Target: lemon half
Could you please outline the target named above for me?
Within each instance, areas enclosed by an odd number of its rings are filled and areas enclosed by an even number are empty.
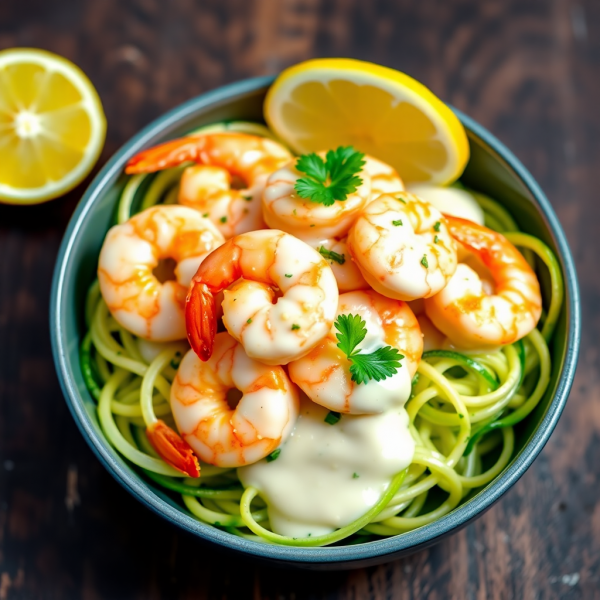
[[[106,134],[106,121],[98,94],[84,73],[70,61],[51,53],[36,49],[17,48],[0,51],[0,201],[18,204],[34,204],[60,196],[77,185],[90,171],[100,155]]]
[[[425,182],[443,185],[451,183],[460,176],[469,159],[469,146],[464,128],[452,110],[423,85],[405,74],[386,67],[351,59],[317,59],[304,62],[287,69],[280,74],[268,92],[264,108],[266,120],[275,133],[300,154],[332,148],[342,145],[350,145],[395,167],[405,182]]]

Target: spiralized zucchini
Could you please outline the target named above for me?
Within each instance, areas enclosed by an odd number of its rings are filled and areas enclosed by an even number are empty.
[[[103,432],[110,444],[150,482],[181,499],[182,509],[200,521],[257,542],[302,546],[323,546],[335,543],[352,544],[404,533],[440,519],[493,480],[512,461],[516,426],[536,408],[549,385],[551,362],[549,346],[562,305],[564,291],[560,267],[552,251],[540,240],[518,231],[517,225],[507,210],[486,195],[474,194],[484,211],[486,226],[504,232],[510,241],[541,261],[549,271],[551,286],[544,322],[523,340],[486,354],[436,350],[425,353],[413,382],[411,397],[406,405],[416,449],[411,466],[394,477],[379,500],[366,514],[347,526],[326,535],[295,539],[271,532],[266,507],[254,488],[243,489],[235,470],[203,465],[200,480],[187,479],[159,458],[145,436],[145,428],[159,417],[174,427],[169,404],[170,387],[182,352],[174,344],[168,344],[149,365],[141,356],[136,338],[113,320],[100,294],[97,280],[90,287],[85,306],[86,331],[80,346],[81,371],[91,396],[98,404],[98,415]],[[125,222],[132,213],[161,202],[175,203],[181,167],[152,175],[138,175],[131,177],[123,190],[117,212],[117,222]],[[259,124],[217,124],[217,130],[263,131]]]

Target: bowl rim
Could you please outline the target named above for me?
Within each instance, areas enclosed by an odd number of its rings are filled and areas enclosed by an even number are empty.
[[[514,172],[536,201],[557,248],[567,290],[567,347],[563,367],[557,382],[556,392],[549,405],[546,413],[529,441],[509,466],[480,494],[434,522],[415,530],[396,536],[363,544],[336,547],[304,548],[257,543],[211,527],[174,508],[131,475],[112,455],[116,452],[105,439],[99,439],[85,410],[83,400],[72,378],[62,320],[61,309],[64,301],[63,288],[71,253],[82,222],[106,187],[122,170],[126,160],[145,146],[148,140],[176,126],[182,120],[211,105],[269,87],[276,77],[268,76],[247,79],[226,85],[200,95],[172,109],[149,124],[117,150],[89,185],[70,220],[59,249],[52,283],[50,309],[50,332],[53,356],[58,377],[66,402],[77,425],[89,446],[116,481],[152,511],[186,531],[220,546],[259,558],[298,564],[314,563],[328,564],[357,562],[414,551],[432,544],[447,534],[462,527],[492,506],[524,473],[544,447],[556,425],[564,407],[574,378],[579,350],[581,319],[577,276],[572,256],[563,230],[547,198],[533,177],[510,150],[483,127],[460,111],[451,107],[464,125],[469,130],[495,153],[498,160]]]

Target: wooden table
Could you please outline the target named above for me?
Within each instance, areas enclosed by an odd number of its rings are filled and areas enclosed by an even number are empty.
[[[276,72],[294,62],[317,56],[352,56],[398,68],[418,78],[442,97],[486,126],[515,152],[545,189],[566,231],[578,266],[583,300],[584,327],[579,370],[569,403],[549,444],[522,480],[480,520],[432,549],[383,566],[349,572],[317,574],[276,570],[212,552],[151,514],[115,483],[89,450],[67,411],[54,371],[48,333],[48,299],[54,261],[64,228],[85,186],[50,204],[34,207],[0,207],[0,600],[39,598],[76,599],[158,598],[255,599],[522,598],[600,598],[600,379],[598,375],[600,319],[595,313],[600,299],[600,185],[600,3],[596,0],[445,0],[371,0],[169,0],[1,0],[0,5],[0,47],[35,46],[59,53],[78,63],[100,92],[108,120],[108,138],[99,165],[143,125],[186,99],[237,79]]]

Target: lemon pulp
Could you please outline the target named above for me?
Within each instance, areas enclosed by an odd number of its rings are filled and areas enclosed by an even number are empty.
[[[98,95],[86,76],[72,63],[56,55],[36,49],[12,49],[0,52],[0,200],[15,203],[37,203],[59,196],[75,186],[88,174],[98,158],[105,139],[106,122]]]
[[[447,184],[459,177],[468,160],[469,150],[466,134],[459,120],[449,108],[424,86],[403,73],[377,65],[350,59],[315,59],[289,68],[280,75],[269,90],[265,104],[265,118],[276,133],[294,149],[300,153],[322,150],[341,145],[350,145],[395,167],[405,181]]]

